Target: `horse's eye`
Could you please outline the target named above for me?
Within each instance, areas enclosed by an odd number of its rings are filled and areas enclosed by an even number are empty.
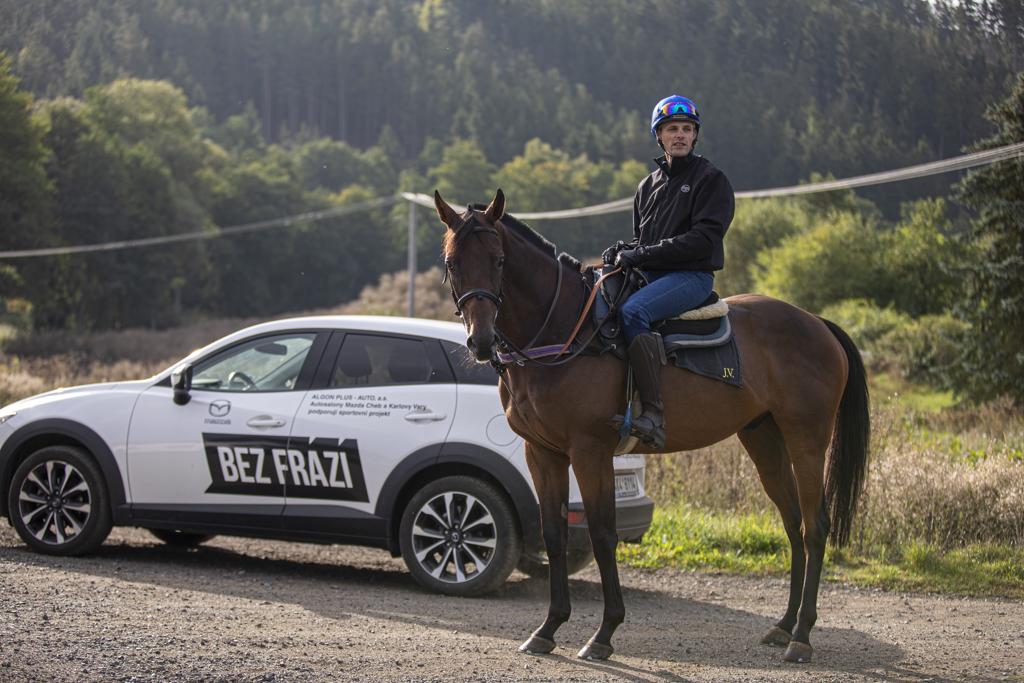
[[[451,272],[454,272],[455,266],[454,268],[454,263],[450,260],[445,260],[445,268]]]

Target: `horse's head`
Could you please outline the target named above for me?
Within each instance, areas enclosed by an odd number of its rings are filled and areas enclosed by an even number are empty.
[[[480,362],[490,361],[494,352],[495,322],[501,303],[502,272],[505,260],[503,232],[504,228],[499,222],[504,213],[504,196],[500,188],[489,206],[483,212],[469,207],[460,216],[435,190],[435,205],[440,218],[447,228],[443,248],[446,270],[458,312],[462,317],[468,333],[467,347]]]

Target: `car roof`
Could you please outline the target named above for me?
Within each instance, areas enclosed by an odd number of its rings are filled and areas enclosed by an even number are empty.
[[[391,316],[353,315],[324,315],[286,318],[257,324],[239,332],[255,333],[275,331],[281,329],[309,328],[344,329],[385,332],[442,338],[461,343],[465,340],[466,331],[463,324],[418,318]]]
[[[204,347],[202,351],[247,337],[259,334],[298,329],[340,329],[403,334],[443,339],[461,344],[465,343],[466,331],[463,325],[456,323],[417,318],[392,316],[348,315],[321,315],[286,318],[264,322],[238,330]]]
[[[233,332],[193,351],[180,362],[189,361],[215,350],[251,336],[267,333],[292,330],[325,330],[338,329],[411,335],[441,339],[464,345],[466,338],[466,329],[459,323],[395,316],[343,315],[320,315],[285,318],[256,324]],[[156,376],[170,374],[171,367]]]

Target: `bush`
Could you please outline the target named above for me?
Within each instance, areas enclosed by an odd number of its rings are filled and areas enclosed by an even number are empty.
[[[808,231],[811,221],[809,212],[798,202],[774,199],[743,201],[738,203],[735,217],[727,233],[725,244],[726,248],[725,269],[716,275],[716,289],[724,296],[754,291],[754,278],[751,272],[759,252],[777,246],[783,239]]]
[[[948,314],[928,315],[893,328],[880,338],[874,348],[876,353],[891,360],[902,377],[913,382],[922,382],[938,388],[956,388],[950,386],[949,373],[959,357],[965,341],[965,335],[968,325]]]
[[[833,214],[831,220],[817,224],[810,231],[792,236],[775,247],[766,249],[758,254],[753,269],[754,286],[757,291],[785,300],[813,312],[820,311],[830,304],[849,298],[866,298],[876,302],[883,301],[892,289],[889,276],[878,257],[885,250],[886,240],[874,220],[853,214]]]
[[[913,321],[909,316],[890,307],[882,308],[865,298],[845,300],[822,309],[821,316],[841,326],[850,336],[861,351],[871,353],[877,341],[894,330],[905,327]]]
[[[902,220],[888,237],[889,244],[882,257],[892,290],[881,303],[890,304],[914,317],[946,311],[962,294],[962,287],[955,273],[958,263],[967,257],[964,246],[949,238],[952,228],[946,216],[946,203],[940,198],[904,204]]]
[[[750,245],[760,249],[749,271],[757,291],[784,299],[812,311],[819,311],[844,299],[863,298],[883,307],[891,306],[914,317],[944,312],[959,294],[959,282],[955,274],[956,262],[964,257],[962,247],[946,236],[951,230],[943,200],[926,200],[905,205],[901,222],[891,228],[883,226],[871,212],[832,212],[816,219],[812,229],[800,231],[794,223],[791,234],[781,234],[777,244]],[[809,216],[805,208],[793,203],[788,210],[792,217]],[[742,224],[738,234],[741,258],[744,252],[747,227]],[[735,274],[730,274],[728,282],[738,281]],[[732,247],[731,230],[726,245]],[[770,220],[762,215],[758,221]]]

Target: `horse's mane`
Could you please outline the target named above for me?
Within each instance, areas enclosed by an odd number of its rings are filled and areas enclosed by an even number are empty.
[[[581,262],[573,256],[565,252],[560,252],[555,244],[550,241],[521,220],[506,212],[500,220],[501,224],[522,238],[527,242],[578,271],[581,269]],[[469,208],[482,211],[487,209],[486,205],[474,204]]]

